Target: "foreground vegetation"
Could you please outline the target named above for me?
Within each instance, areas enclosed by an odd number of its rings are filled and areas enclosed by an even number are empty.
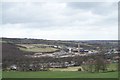
[[[113,63],[109,65],[108,70],[107,72],[98,72],[100,73],[95,72],[91,73],[91,72],[82,71],[78,71],[79,68],[81,68],[81,66],[75,67],[61,68],[52,68],[48,69],[51,71],[43,71],[39,72],[41,71],[35,72],[30,71],[26,72],[11,71],[3,71],[2,76],[4,78],[117,78],[118,76],[117,68],[117,64],[115,63]],[[82,68],[84,68],[83,65]]]
[[[0,80],[2,77],[2,71],[0,69]]]
[[[63,72],[57,71],[52,71],[54,72],[48,71],[44,71],[46,72],[3,72],[3,78],[117,78],[118,76],[118,72],[114,72],[100,73],[95,73],[81,72],[75,71],[77,72],[74,71],[69,72],[71,71],[68,72],[67,70],[66,72],[62,71]]]
[[[81,69],[81,71],[85,71],[88,67],[87,65],[84,65],[80,66],[73,67],[63,68],[49,68],[50,71],[79,71],[77,70]],[[106,72],[109,71],[107,72],[117,71],[118,67],[118,64],[116,63],[111,63],[112,64],[109,64]],[[103,72],[102,70],[101,72]]]

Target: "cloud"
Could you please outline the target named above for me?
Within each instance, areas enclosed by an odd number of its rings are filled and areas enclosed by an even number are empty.
[[[40,3],[32,2],[33,3],[21,2],[17,3],[13,2],[4,2],[2,5],[2,12],[3,22],[2,26],[3,36],[12,37],[31,37],[35,38],[54,39],[60,39],[67,40],[67,39],[71,40],[88,39],[86,40],[93,39],[117,39],[118,33],[117,34],[118,29],[117,22],[117,3],[108,2],[102,3],[104,2],[70,2],[66,3],[60,2],[38,2]]]
[[[87,10],[88,12],[88,10],[92,11],[97,14],[99,14],[106,15],[104,14],[108,15],[106,14],[112,11],[111,10],[115,9],[115,11],[118,4],[115,2],[77,2],[79,3],[75,2],[71,2],[73,3],[69,3],[68,6],[74,9],[80,9]]]

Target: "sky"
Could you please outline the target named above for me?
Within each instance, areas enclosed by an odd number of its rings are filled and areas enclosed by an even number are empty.
[[[2,24],[0,21],[0,34],[2,34],[1,37],[18,38],[34,38],[39,39],[58,40],[117,40],[118,38],[118,3],[116,2],[2,2],[1,7],[2,5],[2,12],[0,12],[1,15],[2,13]]]

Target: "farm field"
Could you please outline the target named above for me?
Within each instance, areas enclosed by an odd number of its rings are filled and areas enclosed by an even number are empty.
[[[53,52],[58,50],[58,49],[50,47],[49,46],[51,45],[39,44],[18,44],[18,45],[23,47],[19,47],[20,50],[30,52]]]
[[[107,70],[110,71],[117,71],[118,69],[118,64],[116,63],[112,63],[107,65]],[[82,68],[87,69],[88,67],[88,65],[82,65]]]
[[[114,72],[100,73],[91,73],[85,72],[71,71],[65,71],[67,72],[61,71],[62,72],[58,71],[52,71],[54,72],[49,71],[46,71],[42,72],[3,72],[2,75],[3,73],[2,77],[5,78],[117,78],[118,76],[118,72]]]
[[[83,65],[83,66],[72,67],[64,68],[49,68],[50,71],[78,71],[78,70],[80,67],[83,72],[85,68],[86,69],[88,66],[87,65]],[[111,63],[113,64],[109,64],[107,70],[110,71],[117,71],[118,67],[118,64],[116,63]]]
[[[81,66],[76,66],[78,67],[74,67],[62,68],[49,68],[50,71],[78,71],[79,68],[81,68],[83,72],[85,70],[83,70]]]

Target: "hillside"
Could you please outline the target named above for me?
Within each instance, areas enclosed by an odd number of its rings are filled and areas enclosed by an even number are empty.
[[[16,44],[19,45],[19,49],[26,52],[30,52],[37,53],[37,52],[46,53],[56,52],[60,50],[61,49],[57,48],[51,47],[51,45],[39,44]]]
[[[77,46],[77,42],[73,41],[68,41],[54,40],[50,40],[38,39],[24,38],[2,38],[2,42],[10,43],[19,44],[40,44],[53,45],[58,45],[71,46]]]
[[[28,52],[24,52],[19,49],[17,45],[9,43],[2,43],[2,57],[3,67],[4,69],[7,65],[8,66],[12,64],[15,64],[23,60],[24,59],[24,55],[22,54],[27,53],[28,53]],[[29,53],[30,53],[31,52],[29,52]],[[10,61],[10,62],[9,63],[9,61]]]

